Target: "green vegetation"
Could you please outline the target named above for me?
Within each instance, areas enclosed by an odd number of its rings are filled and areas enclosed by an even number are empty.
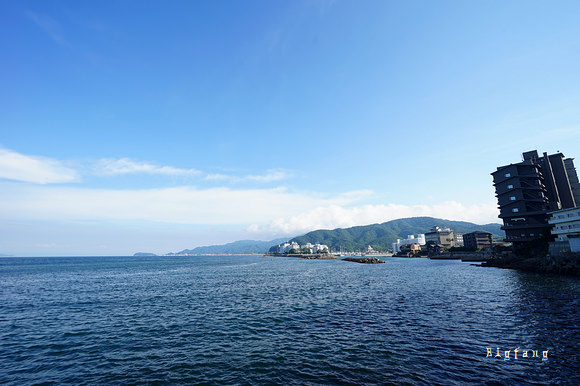
[[[492,233],[494,239],[500,239],[505,236],[500,224],[479,225],[467,222],[446,220],[429,217],[416,217],[394,220],[380,224],[332,230],[317,230],[295,238],[289,241],[294,241],[301,245],[319,242],[327,245],[333,250],[342,250],[349,251],[366,250],[368,244],[377,251],[382,252],[392,248],[392,243],[399,239],[403,239],[410,235],[429,232],[433,226],[448,227],[457,232],[466,233],[478,230]]]

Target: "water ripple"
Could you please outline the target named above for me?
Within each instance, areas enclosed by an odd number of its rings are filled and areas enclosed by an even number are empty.
[[[109,384],[177,383],[182,384],[442,384],[579,383],[579,360],[580,283],[578,279],[517,273],[512,271],[478,267],[458,262],[399,259],[389,259],[386,265],[371,266],[332,261],[272,259],[249,257],[1,259],[0,269],[0,383],[13,385],[44,383]],[[548,362],[537,358],[507,360],[486,357],[488,347],[512,350],[518,347],[551,351]]]

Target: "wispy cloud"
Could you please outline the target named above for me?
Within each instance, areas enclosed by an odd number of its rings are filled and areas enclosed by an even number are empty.
[[[64,165],[59,161],[50,158],[44,157],[24,155],[7,149],[0,148],[0,178],[24,182],[30,182],[39,184],[62,183],[76,182],[80,180],[80,177],[76,171]]]
[[[152,174],[174,176],[198,176],[204,174],[200,171],[195,169],[185,169],[168,166],[160,166],[146,162],[132,160],[128,158],[124,158],[120,159],[103,159],[98,162],[96,168],[97,173],[105,175],[113,175],[134,174],[138,173],[147,174]]]
[[[245,177],[245,179],[258,182],[270,182],[283,180],[288,178],[292,175],[284,170],[279,170],[273,169],[271,170],[267,170],[267,173],[263,175],[249,175]]]
[[[292,173],[282,169],[271,169],[262,174],[239,175],[231,174],[217,174],[207,173],[194,168],[179,168],[171,166],[159,165],[155,163],[124,158],[116,159],[107,158],[100,160],[91,166],[92,173],[98,176],[113,176],[137,174],[172,176],[195,177],[208,181],[222,181],[228,183],[253,182],[260,183],[267,183],[285,180],[292,177]],[[80,175],[78,171],[66,166],[62,161],[45,157],[21,154],[17,152],[0,147],[0,179],[6,179],[43,184],[50,183],[57,183],[76,182],[80,181]],[[86,173],[87,169],[83,168],[78,169]]]
[[[220,173],[207,173],[197,169],[192,168],[188,169],[157,165],[149,162],[134,160],[127,158],[119,159],[103,159],[97,162],[94,169],[98,175],[111,176],[119,175],[138,174],[163,175],[170,176],[185,176],[198,177],[207,181],[220,181],[230,183],[250,182],[265,183],[274,182],[284,180],[292,177],[292,173],[286,170],[280,169],[270,169],[262,174],[239,175]]]
[[[207,174],[204,178],[205,180],[214,181],[243,182],[246,181],[251,181],[264,183],[285,180],[292,177],[292,173],[286,170],[280,169],[268,169],[265,174],[257,174],[241,176],[231,175],[218,173],[212,174]]]
[[[26,11],[25,15],[48,34],[56,43],[62,46],[68,46],[69,44],[65,38],[60,25],[58,22],[49,16],[37,13],[30,11]]]

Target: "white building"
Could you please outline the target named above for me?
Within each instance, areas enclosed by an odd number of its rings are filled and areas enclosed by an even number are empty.
[[[418,234],[416,238],[414,235],[408,235],[406,239],[397,239],[397,242],[396,242],[392,244],[393,248],[393,253],[397,253],[400,252],[400,247],[406,244],[412,244],[425,245],[426,243],[424,234]]]
[[[285,243],[278,245],[278,252],[281,253],[285,253],[285,252],[287,248],[290,244],[286,242],[287,243]]]
[[[322,253],[325,249],[328,253],[330,251],[327,245],[322,244],[318,243],[316,243],[312,249],[313,253]]]
[[[299,244],[298,244],[295,242],[289,243],[287,242],[283,244],[280,244],[278,248],[280,253],[286,253],[290,251],[292,249],[298,250],[300,248]]]
[[[561,210],[548,213],[551,215],[548,220],[549,224],[553,225],[551,232],[556,238],[555,242],[568,242],[570,246],[570,250],[573,252],[580,252],[580,206]]]
[[[454,240],[455,246],[464,246],[463,233],[454,232]]]

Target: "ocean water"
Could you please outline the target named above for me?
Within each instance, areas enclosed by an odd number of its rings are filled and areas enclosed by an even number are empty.
[[[580,384],[580,280],[576,278],[532,274],[477,266],[456,261],[386,258],[386,264],[368,265],[332,260],[307,260],[251,256],[201,257],[150,257],[0,258],[0,384],[355,384]]]

